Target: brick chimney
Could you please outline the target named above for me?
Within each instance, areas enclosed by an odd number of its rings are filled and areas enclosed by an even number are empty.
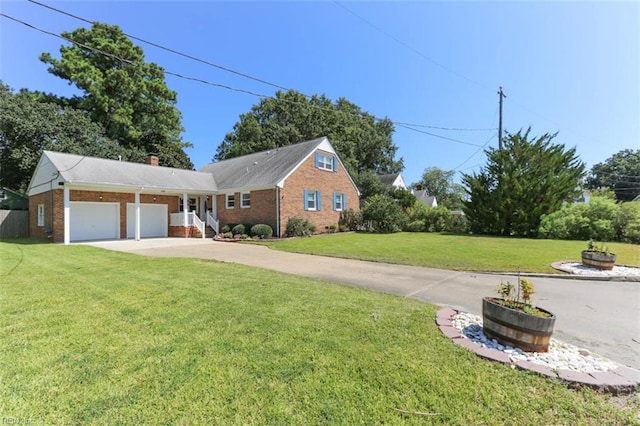
[[[145,163],[150,165],[157,166],[159,165],[159,159],[157,156],[153,155],[150,155],[146,158]]]

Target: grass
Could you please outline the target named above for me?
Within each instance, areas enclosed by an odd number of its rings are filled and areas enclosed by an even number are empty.
[[[614,425],[637,424],[636,412],[616,409],[606,397],[587,389],[571,390],[559,382],[483,360],[445,339],[434,325],[435,307],[412,300],[254,268],[192,259],[148,258],[90,247],[0,241],[1,302],[0,307],[0,381],[0,412],[4,418],[18,418],[36,424],[419,424],[610,424]],[[428,417],[399,411],[433,413]]]
[[[317,236],[310,238],[298,238],[264,243],[275,249],[294,252],[391,263],[453,270],[495,272],[516,272],[519,268],[522,272],[559,273],[549,265],[554,262],[568,260],[580,261],[581,251],[587,247],[587,242],[552,240],[488,237],[484,236],[450,235],[432,233],[406,233],[384,234],[360,233],[340,233]],[[617,253],[617,264],[640,266],[640,246],[620,243],[606,243],[610,250]]]

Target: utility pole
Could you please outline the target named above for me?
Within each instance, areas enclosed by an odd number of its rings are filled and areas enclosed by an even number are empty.
[[[503,91],[502,86],[500,86],[498,91],[499,97],[499,125],[498,134],[499,150],[502,150],[502,114],[503,98],[507,98]]]

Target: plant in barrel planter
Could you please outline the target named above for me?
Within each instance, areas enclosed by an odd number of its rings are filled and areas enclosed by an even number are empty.
[[[531,304],[531,297],[534,293],[534,286],[530,280],[517,278],[519,283],[518,288],[509,282],[500,284],[497,291],[501,298],[487,297],[483,298],[483,328],[486,336],[497,341],[502,345],[515,347],[527,352],[547,352],[556,318],[552,313]]]
[[[582,264],[585,266],[602,270],[611,270],[615,264],[616,258],[616,254],[610,252],[606,246],[595,244],[591,239],[589,241],[587,250],[582,250]]]

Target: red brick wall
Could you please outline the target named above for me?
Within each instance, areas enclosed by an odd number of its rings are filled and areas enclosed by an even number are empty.
[[[55,242],[64,242],[64,200],[63,189],[55,189],[55,190],[31,196],[29,200],[29,218],[30,236],[36,238],[50,238]],[[119,193],[95,191],[70,190],[70,201],[101,202],[120,202],[120,239],[127,239],[126,204],[135,202],[135,193]],[[140,202],[146,204],[168,204],[168,214],[179,212],[179,197],[170,195],[140,194]],[[45,227],[37,227],[37,204],[45,204]],[[51,234],[46,234],[45,229],[52,230]],[[53,227],[52,224],[52,204],[53,206]]]
[[[52,211],[51,207],[53,203],[53,198],[55,194],[55,191],[51,191],[31,196],[29,199],[29,236],[35,238],[52,238],[51,232],[52,228]],[[39,204],[44,204],[44,226],[37,226],[37,210]],[[49,230],[49,232],[45,232],[45,230]]]
[[[346,209],[359,210],[359,198],[356,190],[349,178],[347,173],[342,164],[338,164],[338,172],[328,171],[316,168],[314,155],[312,155],[290,176],[286,180],[280,194],[280,200],[281,236],[283,236],[286,229],[287,220],[291,217],[301,217],[316,225],[318,233],[323,232],[331,225],[338,225],[340,212],[333,211],[333,192],[346,193]],[[304,190],[321,191],[321,211],[304,211]]]
[[[276,213],[275,200],[276,194],[275,189],[269,189],[267,190],[250,191],[251,202],[251,206],[247,208],[241,208],[241,193],[235,193],[235,207],[232,209],[226,209],[226,195],[217,195],[217,206],[218,218],[221,228],[229,223],[236,224],[240,223],[253,225],[258,224],[267,224],[273,228],[275,234],[276,226]]]

